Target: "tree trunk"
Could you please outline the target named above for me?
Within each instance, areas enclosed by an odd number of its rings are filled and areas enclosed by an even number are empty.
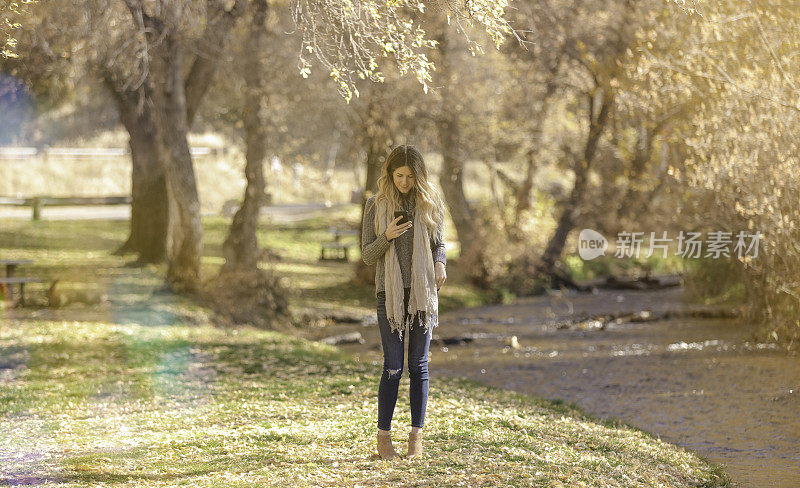
[[[365,181],[365,197],[368,192],[372,194],[377,193],[377,181],[380,175],[380,171],[387,156],[387,150],[389,146],[388,141],[383,140],[380,144],[375,141],[371,141],[367,153],[367,162],[366,160],[367,169]]]
[[[442,159],[440,182],[457,234],[460,246],[459,262],[474,284],[484,287],[487,278],[483,256],[483,238],[475,224],[473,212],[465,196],[463,186],[463,158],[459,151],[460,139],[456,101],[457,95],[454,91],[451,63],[449,56],[447,34],[444,30],[438,38],[437,49],[441,56],[438,69],[442,74],[444,85],[441,89],[441,99],[437,127]]]
[[[160,143],[165,154],[165,170],[167,183],[169,222],[166,245],[168,267],[167,280],[175,291],[197,292],[200,282],[200,267],[202,251],[202,229],[198,191],[188,141],[188,123],[184,88],[183,51],[178,33],[173,27],[163,26],[151,34],[156,38],[162,29],[167,29],[160,40],[152,39],[154,48],[151,69],[156,86],[153,99],[160,136]]]
[[[458,137],[457,121],[453,116],[439,122],[439,137],[441,146],[443,162],[440,179],[443,193],[449,207],[461,247],[461,256],[470,255],[475,249],[480,247],[480,240],[474,224],[473,213],[464,193],[463,186],[463,163],[457,154],[458,147],[457,143]]]
[[[536,153],[532,147],[527,151],[527,164],[525,178],[519,185],[515,195],[516,204],[513,223],[508,233],[510,239],[514,242],[520,242],[526,237],[521,229],[522,221],[522,214],[531,208],[531,194],[533,187],[533,178],[535,170],[535,157]]]
[[[137,253],[139,263],[162,263],[166,256],[166,237],[169,224],[166,179],[163,168],[163,158],[158,153],[158,145],[152,143],[152,133],[148,130],[129,129],[130,138],[129,142],[132,158],[132,199],[129,243],[131,243],[130,249]]]
[[[589,171],[589,165],[585,161],[581,161],[574,170],[575,174],[575,180],[573,188],[560,216],[555,232],[549,241],[545,251],[542,256],[542,261],[545,268],[548,272],[554,270],[556,263],[560,260],[568,235],[575,226],[575,220],[586,189]]]
[[[248,43],[250,49],[246,50],[243,76],[246,86],[244,100],[243,121],[246,134],[246,165],[245,170],[247,185],[242,205],[234,216],[228,236],[223,245],[223,253],[226,261],[222,269],[223,273],[238,270],[255,270],[258,265],[259,251],[257,237],[258,218],[264,199],[266,184],[262,165],[267,153],[267,139],[266,122],[263,111],[266,98],[263,83],[265,76],[262,61],[262,57],[267,38],[266,19],[268,8],[266,0],[255,0],[251,27]]]
[[[591,164],[595,156],[598,143],[608,121],[609,113],[613,103],[614,96],[610,89],[601,91],[597,87],[589,96],[589,133],[584,148],[582,158],[575,166],[575,180],[573,188],[560,216],[555,232],[549,241],[545,251],[542,256],[540,271],[552,277],[560,275],[556,266],[560,259],[568,236],[575,226],[576,220],[586,192]],[[598,116],[594,116],[595,97],[599,94],[603,98]]]
[[[391,147],[390,135],[385,128],[385,116],[379,111],[382,106],[380,98],[375,94],[374,90],[369,90],[370,97],[361,128],[366,147],[366,163],[367,169],[365,179],[365,190],[361,200],[361,222],[363,222],[366,202],[369,197],[378,191],[377,183],[383,165]],[[369,266],[360,259],[355,265],[354,280],[356,284],[374,284],[375,274],[375,265]],[[359,224],[359,244],[362,237],[362,229]]]
[[[168,223],[166,177],[165,179],[163,157],[156,142],[158,135],[152,111],[140,110],[136,101],[137,92],[124,93],[118,90],[110,77],[105,77],[104,82],[112,93],[120,114],[120,118],[128,133],[132,160],[132,176],[130,234],[127,241],[114,254],[137,253],[139,263],[160,263],[166,258],[166,239]]]
[[[153,69],[137,92],[122,92],[116,89],[115,75],[105,67],[101,68],[104,79],[118,103],[122,121],[129,133],[132,156],[132,196],[130,234],[128,240],[116,253],[137,252],[142,262],[159,262],[166,258],[169,262],[168,280],[177,284],[185,274],[192,281],[199,276],[199,260],[188,256],[202,249],[201,241],[190,245],[192,239],[201,238],[191,221],[200,222],[196,185],[186,136],[200,104],[212,81],[218,65],[217,58],[209,52],[196,56],[188,76],[183,76],[181,50],[177,40],[177,15],[167,21],[144,14],[141,2],[132,0],[127,3],[136,24],[147,34],[148,40],[156,48],[150,52],[164,55],[164,59],[154,59]],[[206,51],[221,50],[236,20],[244,12],[246,0],[236,0],[232,2],[210,2],[206,27],[201,37],[199,49]],[[170,195],[194,199],[194,202],[169,202]],[[171,185],[167,181],[167,165],[172,165],[175,181]],[[163,46],[159,37],[164,29],[171,29],[166,34],[171,40]],[[176,224],[169,216],[182,215],[184,221]],[[170,107],[155,104],[157,100],[170,101]],[[137,96],[145,97],[141,106],[133,101]],[[197,271],[181,270],[183,266],[197,267]],[[159,126],[169,129],[168,133],[159,132]],[[173,61],[179,64],[177,70],[169,64]],[[176,256],[182,264],[171,263]],[[191,216],[194,206],[197,213],[196,217]],[[190,290],[197,284],[187,283]],[[174,147],[172,141],[181,141]],[[176,112],[183,109],[182,117]],[[157,95],[163,89],[165,94]]]
[[[615,100],[615,93],[611,83],[618,71],[622,66],[619,61],[628,46],[635,24],[633,20],[638,3],[626,0],[619,25],[618,36],[612,47],[613,51],[602,64],[589,63],[594,65],[594,69],[601,68],[591,73],[594,83],[592,89],[587,93],[589,129],[583,152],[575,168],[575,184],[559,219],[557,227],[546,248],[537,267],[538,271],[550,276],[554,281],[567,282],[574,284],[569,276],[557,268],[569,233],[575,226],[588,184],[588,179],[592,162],[594,160],[600,139],[609,121]]]
[[[378,89],[374,87],[368,87],[365,93],[368,98],[365,110],[359,125],[361,133],[360,140],[366,149],[366,164],[367,168],[365,182],[365,198],[367,193],[375,194],[378,190],[377,183],[382,168],[391,147],[391,129],[387,120],[389,115],[385,113],[385,106]]]

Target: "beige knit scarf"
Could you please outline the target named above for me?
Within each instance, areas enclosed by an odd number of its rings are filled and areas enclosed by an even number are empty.
[[[410,329],[417,314],[420,319],[419,324],[426,332],[436,326],[438,321],[438,296],[435,279],[433,257],[430,248],[430,236],[428,230],[415,208],[413,219],[414,238],[412,255],[411,284],[407,311],[409,315],[405,314],[403,309],[404,297],[404,288],[394,239],[390,241],[390,248],[384,255],[386,311],[391,330],[396,331],[401,339],[406,326]],[[378,223],[377,228],[378,235],[384,232],[388,225],[394,218],[394,213],[386,201],[382,199],[377,206]]]

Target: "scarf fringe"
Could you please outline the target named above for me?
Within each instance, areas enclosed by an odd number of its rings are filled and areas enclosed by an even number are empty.
[[[416,318],[419,317],[418,327],[421,327],[426,334],[434,329],[438,324],[438,313],[433,314],[429,314],[419,309],[415,315],[407,314],[403,322],[398,321],[393,317],[388,317],[390,325],[390,331],[398,333],[398,337],[402,340],[403,338],[403,334],[412,327]]]

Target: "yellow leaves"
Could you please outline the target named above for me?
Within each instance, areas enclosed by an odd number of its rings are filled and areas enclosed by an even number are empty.
[[[307,4],[308,9],[301,9],[295,19],[304,35],[305,50],[316,55],[325,66],[337,70],[339,74],[333,75],[339,92],[348,102],[353,94],[359,95],[354,83],[359,80],[383,81],[383,76],[375,71],[374,58],[378,56],[391,57],[402,75],[412,70],[426,94],[429,87],[430,73],[435,67],[425,59],[423,50],[435,48],[438,43],[432,39],[427,39],[425,31],[414,25],[414,18],[407,12],[425,12],[425,2],[409,0],[368,0],[356,3],[351,0],[343,0],[331,6],[321,7],[314,3]],[[468,38],[467,43],[473,56],[484,53],[483,47],[472,41],[466,29],[475,26],[483,27],[498,50],[511,29],[503,13],[509,2],[503,1],[470,0],[463,3],[446,3],[444,10],[448,25],[454,16],[458,19],[458,29]],[[301,75],[306,78],[310,71],[302,68]],[[310,49],[310,45],[326,47]]]

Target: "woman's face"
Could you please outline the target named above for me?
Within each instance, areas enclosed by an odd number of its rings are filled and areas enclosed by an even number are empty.
[[[415,183],[415,179],[411,169],[407,166],[403,166],[396,169],[393,173],[393,180],[395,185],[401,193],[406,194],[412,189]]]

